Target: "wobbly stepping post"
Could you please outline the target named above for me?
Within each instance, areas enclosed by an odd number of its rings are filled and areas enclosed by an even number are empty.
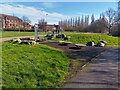
[[[37,33],[38,29],[38,25],[36,23],[34,26],[34,38],[36,42],[38,37],[38,31]]]

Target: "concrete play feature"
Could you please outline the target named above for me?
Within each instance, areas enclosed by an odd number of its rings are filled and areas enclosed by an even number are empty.
[[[59,45],[63,46],[67,46],[68,44],[72,44],[72,42],[63,41],[59,41]]]
[[[42,42],[46,40],[43,38],[41,38],[37,37],[36,42],[34,38],[28,38],[30,37],[26,38],[15,38],[9,41],[13,43],[26,44],[32,44],[33,42],[37,44],[38,43],[39,45],[39,42]]]

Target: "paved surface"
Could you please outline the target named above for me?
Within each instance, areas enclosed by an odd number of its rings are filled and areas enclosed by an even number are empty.
[[[110,49],[101,54],[90,62],[86,67],[84,67],[82,71],[78,73],[75,77],[71,78],[71,80],[67,82],[63,85],[63,88],[118,88],[118,63],[120,60],[118,58],[118,50],[120,50],[120,48],[115,48],[113,49],[114,48]]]
[[[16,37],[10,37],[4,38],[0,38],[0,43],[3,42],[11,40],[15,38],[29,38],[27,37],[32,38],[35,36],[18,36]],[[44,35],[38,35],[41,36],[46,36]]]

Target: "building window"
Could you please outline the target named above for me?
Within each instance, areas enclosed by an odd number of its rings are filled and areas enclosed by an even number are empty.
[[[0,17],[0,21],[2,22],[2,17]]]

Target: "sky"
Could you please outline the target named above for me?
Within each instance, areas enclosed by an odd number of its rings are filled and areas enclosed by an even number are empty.
[[[18,16],[16,17],[22,18],[24,16],[28,17],[32,22],[30,23],[32,24],[37,23],[41,18],[45,18],[43,19],[47,20],[48,24],[58,24],[58,21],[68,19],[72,17],[78,17],[84,15],[90,15],[94,14],[94,15],[96,19],[99,18],[100,13],[104,12],[110,8],[114,8],[112,9],[117,10],[117,2],[0,2],[0,14],[4,14]]]

